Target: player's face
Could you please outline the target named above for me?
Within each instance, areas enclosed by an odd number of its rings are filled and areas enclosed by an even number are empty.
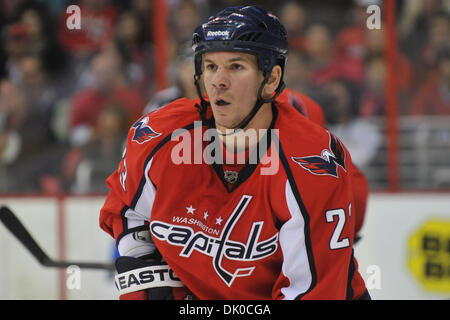
[[[256,55],[238,52],[210,52],[203,55],[203,76],[205,88],[209,98],[218,130],[237,127],[251,111],[256,102],[258,88],[261,84],[263,80],[262,74],[258,68]]]

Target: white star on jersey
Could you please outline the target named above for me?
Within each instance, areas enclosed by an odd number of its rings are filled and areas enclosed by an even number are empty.
[[[221,217],[217,217],[219,218],[216,218],[216,223],[217,225],[221,225],[221,224],[223,220]]]
[[[192,214],[194,214],[194,212],[196,209],[191,206],[193,205],[188,206],[190,207],[186,207],[187,211],[187,213]]]
[[[207,220],[208,216],[208,211],[205,211],[204,214],[203,218],[205,219],[203,220]]]

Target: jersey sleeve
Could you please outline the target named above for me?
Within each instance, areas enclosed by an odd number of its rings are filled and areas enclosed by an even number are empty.
[[[155,194],[155,187],[149,177],[149,171],[151,167],[152,157],[158,145],[164,137],[157,129],[158,125],[152,123],[148,115],[138,120],[129,130],[126,147],[117,169],[107,178],[106,183],[109,189],[109,193],[100,212],[100,227],[115,239],[120,255],[139,257],[151,253],[155,250],[155,246],[149,239],[148,226]]]
[[[323,150],[317,149],[317,155],[306,155],[299,157],[285,158],[288,164],[285,197],[288,215],[282,218],[282,225],[280,229],[280,245],[283,255],[283,261],[280,275],[273,289],[274,299],[356,299],[363,295],[365,288],[364,282],[359,274],[356,261],[353,255],[353,245],[355,218],[353,210],[354,202],[351,177],[351,170],[352,164],[350,156],[346,148],[334,135],[329,133],[329,146],[323,145]]]

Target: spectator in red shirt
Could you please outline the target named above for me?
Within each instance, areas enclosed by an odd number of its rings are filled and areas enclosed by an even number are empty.
[[[81,17],[81,29],[68,29],[66,23],[71,14],[64,11],[60,19],[59,34],[59,38],[64,47],[70,52],[75,55],[90,55],[98,50],[112,39],[114,32],[114,27],[117,17],[117,8],[112,4],[110,0],[81,0],[79,4]]]
[[[385,92],[386,74],[384,57],[380,54],[367,57],[366,62],[365,78],[364,80],[359,114],[364,117],[381,116],[385,114],[386,102]]]
[[[438,69],[423,85],[414,96],[412,100],[411,108],[409,113],[413,115],[450,115],[450,53],[449,49],[447,49],[440,54],[439,53],[438,64]]]
[[[101,110],[107,105],[113,104],[122,106],[127,112],[129,126],[141,115],[145,104],[145,102],[140,92],[134,88],[129,86],[124,76],[120,57],[114,47],[107,47],[92,59],[93,86],[82,91],[75,95],[73,99],[70,120],[71,131],[70,136],[72,144],[79,146],[85,144],[90,138]]]
[[[396,54],[397,56],[397,61],[396,65],[397,71],[401,76],[397,77],[398,90],[402,91],[406,91],[410,90],[413,85],[414,79],[414,69],[410,60],[399,47]],[[371,30],[367,29],[365,41],[365,48],[364,59],[368,58],[370,60],[370,55],[375,55],[384,56],[385,52],[385,41],[386,29],[383,24],[380,29],[375,29]],[[362,63],[365,63],[363,59]]]
[[[366,10],[369,5],[381,5],[380,0],[354,0],[350,12],[350,24],[341,29],[336,36],[336,60],[341,62],[342,69],[346,70],[347,74],[342,74],[347,78],[359,83],[363,80],[364,74],[364,60],[369,49],[368,46],[367,39],[374,30],[368,29],[366,23],[368,16]]]
[[[105,105],[98,115],[98,120],[91,139],[84,145],[80,148],[72,149],[66,156],[63,163],[63,179],[66,189],[79,193],[94,192],[106,192],[107,190],[104,180],[117,166],[117,161],[121,158],[125,145],[127,133],[129,128],[126,122],[126,113],[123,107],[116,105]]]
[[[336,37],[336,55],[340,57],[349,57],[357,59],[363,59],[365,51],[366,32],[367,32],[366,22],[368,15],[366,11],[369,4],[380,4],[375,1],[371,1],[371,3],[366,3],[368,1],[354,0],[349,12],[350,14],[350,24],[340,30]]]
[[[342,56],[337,56],[335,51],[333,39],[329,30],[324,24],[317,23],[312,25],[307,29],[306,36],[306,50],[310,71],[309,78],[313,85],[320,87],[325,85],[334,79],[340,78],[344,78],[358,83],[361,82],[363,73],[362,65],[354,63],[354,58]]]

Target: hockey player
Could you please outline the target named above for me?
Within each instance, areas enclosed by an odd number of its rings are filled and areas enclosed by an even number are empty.
[[[275,101],[284,88],[283,75],[287,52],[286,32],[275,16],[258,7],[229,7],[212,17],[195,30],[194,37],[196,83],[199,94],[198,100],[179,99],[159,110],[143,116],[130,128],[126,150],[117,170],[107,180],[110,192],[100,213],[100,226],[115,239],[121,256],[116,261],[117,272],[116,283],[123,299],[151,299],[186,298],[186,294],[202,299],[370,299],[352,250],[355,221],[352,208],[354,200],[350,176],[351,160],[347,150],[334,135],[304,117],[285,101]],[[201,91],[200,76],[203,82],[206,93]],[[242,155],[245,161],[234,161]]]
[[[184,54],[180,59],[179,69],[177,77],[177,85],[158,92],[145,109],[144,114],[154,111],[180,98],[185,97],[189,98],[197,94],[194,84],[188,84],[188,78],[192,79],[193,72],[193,54]],[[289,88],[285,88],[277,98],[277,100],[291,105],[305,117],[321,126],[325,126],[325,118],[322,107],[315,101],[309,97],[299,92],[293,90]],[[366,207],[369,193],[369,188],[367,179],[358,167],[353,163],[351,172],[354,197],[355,237],[355,241],[360,239],[359,233],[364,223]],[[192,64],[190,68],[188,62]]]

